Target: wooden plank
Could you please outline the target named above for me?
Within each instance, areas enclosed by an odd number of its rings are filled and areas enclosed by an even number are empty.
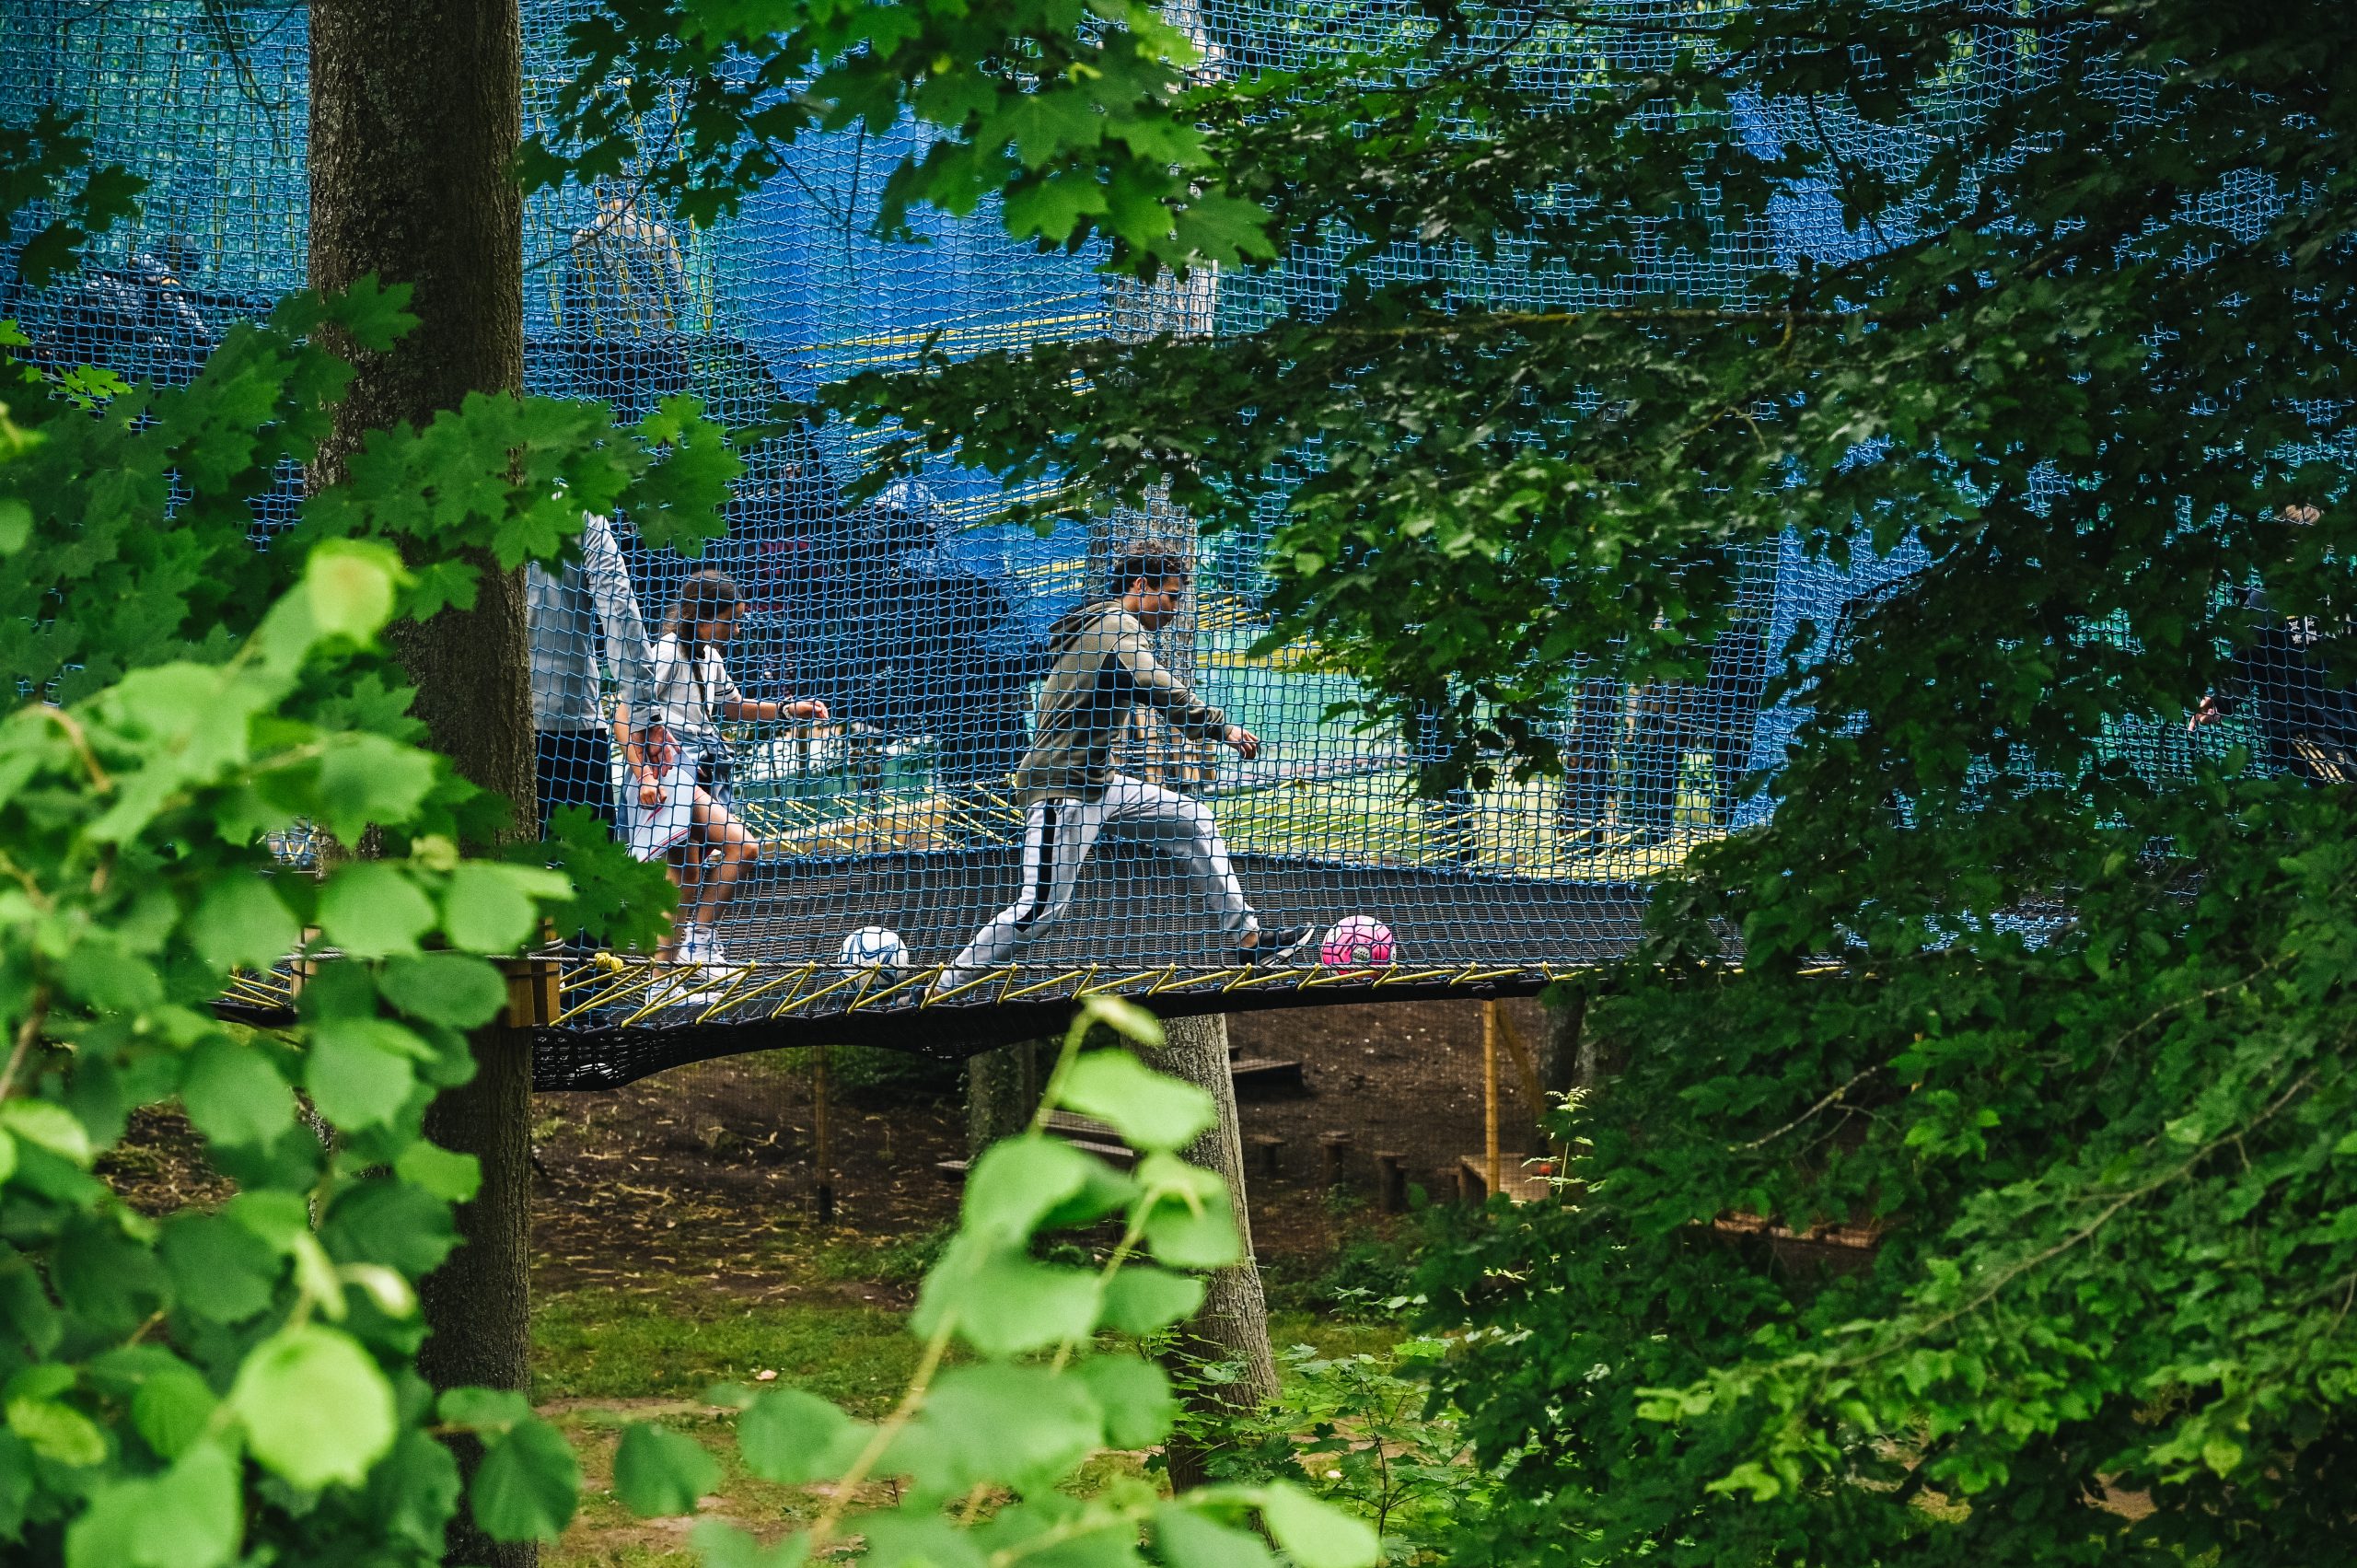
[[[1526,1168],[1536,1156],[1524,1154],[1500,1151],[1493,1156],[1486,1148],[1482,1153],[1461,1156],[1459,1167],[1471,1187],[1467,1196],[1478,1202],[1492,1190],[1486,1175],[1492,1156],[1497,1160],[1500,1174],[1498,1189],[1516,1203],[1553,1200],[1557,1192],[1554,1176]]]
[[[1253,1058],[1231,1058],[1230,1068],[1232,1077],[1239,1092],[1246,1089],[1306,1089],[1302,1063],[1296,1060]]]

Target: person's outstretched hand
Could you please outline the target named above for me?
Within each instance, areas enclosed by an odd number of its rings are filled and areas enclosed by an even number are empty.
[[[1225,744],[1237,751],[1245,761],[1252,761],[1257,755],[1260,746],[1260,737],[1239,726],[1229,726],[1223,738]]]
[[[795,702],[789,704],[787,710],[788,715],[815,723],[824,723],[829,720],[830,711],[823,701],[811,699]]]

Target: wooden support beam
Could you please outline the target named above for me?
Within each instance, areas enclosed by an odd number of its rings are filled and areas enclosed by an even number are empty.
[[[1488,1192],[1498,1192],[1503,1183],[1498,1072],[1498,1033],[1499,1005],[1493,999],[1481,1003],[1484,1114],[1484,1179]]]

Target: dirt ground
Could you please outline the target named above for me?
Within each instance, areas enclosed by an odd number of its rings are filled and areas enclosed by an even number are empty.
[[[810,1245],[819,1187],[816,1105],[809,1052],[780,1051],[692,1064],[614,1091],[542,1095],[537,1098],[535,1234],[542,1287],[645,1284],[686,1266],[707,1270],[714,1287],[756,1299],[815,1289],[806,1272],[777,1269],[780,1249]],[[1379,1204],[1377,1155],[1397,1152],[1409,1179],[1437,1202],[1452,1197],[1456,1161],[1483,1149],[1482,1028],[1478,1003],[1410,1003],[1281,1010],[1233,1017],[1230,1037],[1238,1057],[1300,1062],[1301,1090],[1247,1089],[1240,1099],[1244,1133],[1281,1139],[1273,1178],[1255,1152],[1247,1168],[1255,1244],[1265,1258],[1299,1263],[1331,1250],[1343,1229],[1364,1225]],[[967,1151],[954,1074],[921,1080],[872,1055],[833,1053],[829,1103],[835,1244],[882,1248],[936,1233],[954,1218],[958,1189],[934,1167]],[[1511,1055],[1500,1051],[1502,1145],[1510,1154],[1531,1148],[1533,1115]],[[1322,1139],[1334,1132],[1349,1136],[1339,1195],[1326,1187]],[[1522,1040],[1536,1046],[1541,1019],[1535,1002],[1507,1004]],[[889,1294],[871,1284],[865,1300]]]
[[[1245,1092],[1238,1104],[1244,1134],[1281,1137],[1274,1179],[1247,1148],[1256,1249],[1280,1259],[1329,1250],[1340,1238],[1336,1223],[1378,1200],[1377,1155],[1396,1152],[1408,1179],[1436,1202],[1452,1200],[1457,1161],[1484,1148],[1482,1023],[1478,1003],[1438,1002],[1327,1006],[1238,1015],[1230,1019],[1230,1041],[1237,1057],[1300,1061],[1306,1090],[1291,1094]],[[1501,1044],[1498,1065],[1502,1149],[1508,1155],[1535,1149],[1536,1114],[1510,1053]],[[1336,1131],[1350,1136],[1339,1203],[1325,1188],[1321,1138]],[[1543,1011],[1534,1000],[1504,1004],[1520,1040],[1534,1051],[1539,1043]]]

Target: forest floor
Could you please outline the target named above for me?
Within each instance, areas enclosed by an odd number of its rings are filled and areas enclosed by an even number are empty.
[[[610,1457],[626,1423],[653,1419],[699,1439],[722,1461],[723,1482],[699,1509],[772,1539],[807,1521],[827,1500],[819,1489],[775,1487],[737,1463],[728,1411],[702,1401],[714,1382],[803,1388],[874,1415],[902,1388],[919,1348],[902,1325],[920,1279],[954,1219],[959,1189],[935,1167],[967,1151],[956,1072],[908,1059],[841,1050],[830,1054],[827,1152],[834,1211],[819,1223],[817,1102],[807,1052],[778,1051],[693,1065],[611,1092],[540,1096],[536,1103],[534,1400],[572,1436],[586,1466],[585,1506],[544,1568],[691,1568],[685,1538],[694,1519],[637,1520],[607,1492]],[[1302,1063],[1300,1088],[1245,1098],[1246,1134],[1279,1139],[1274,1176],[1258,1163],[1250,1175],[1252,1227],[1271,1296],[1275,1343],[1313,1345],[1322,1354],[1385,1348],[1399,1331],[1365,1305],[1404,1286],[1416,1221],[1378,1212],[1375,1155],[1401,1153],[1418,1188],[1434,1193],[1458,1156],[1481,1146],[1479,1010],[1461,1004],[1277,1012],[1232,1021],[1238,1055]],[[1327,1188],[1321,1137],[1349,1133],[1342,1184]],[[1138,1471],[1152,1456],[1106,1455],[1098,1468]]]
[[[737,1463],[729,1412],[702,1400],[715,1382],[807,1388],[865,1415],[881,1413],[903,1388],[919,1349],[903,1324],[921,1278],[954,1222],[960,1189],[935,1166],[968,1152],[957,1068],[872,1051],[830,1052],[827,1152],[833,1212],[819,1218],[818,1103],[808,1051],[773,1051],[682,1067],[615,1091],[537,1096],[534,1107],[533,1401],[572,1437],[586,1470],[582,1510],[543,1568],[694,1568],[686,1538],[696,1518],[638,1520],[610,1494],[610,1458],[626,1424],[653,1419],[703,1442],[721,1463],[723,1481],[698,1515],[733,1519],[770,1540],[806,1522],[826,1501],[822,1489],[776,1487]],[[1238,1056],[1300,1063],[1298,1086],[1247,1090],[1241,1107],[1245,1134],[1266,1140],[1248,1169],[1252,1232],[1270,1297],[1273,1342],[1329,1355],[1385,1351],[1402,1331],[1371,1304],[1405,1289],[1421,1221],[1380,1211],[1376,1156],[1397,1154],[1422,1199],[1448,1197],[1457,1159],[1480,1147],[1483,1098],[1479,1007],[1465,1004],[1405,1004],[1240,1015],[1231,1024]],[[145,1111],[99,1168],[131,1203],[149,1213],[223,1202],[230,1189],[206,1167],[200,1141],[179,1114]],[[1079,1484],[1153,1466],[1155,1455],[1107,1454]],[[1507,1128],[1527,1125],[1511,1070],[1501,1068],[1501,1107]],[[1329,1186],[1323,1141],[1346,1133],[1341,1183]],[[1520,1004],[1524,1038],[1536,1038],[1536,1008]]]

